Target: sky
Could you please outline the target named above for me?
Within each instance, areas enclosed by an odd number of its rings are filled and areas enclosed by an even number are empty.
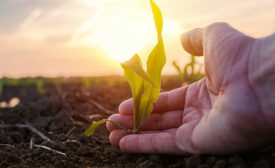
[[[59,76],[87,76],[110,75],[122,75],[123,71],[119,63],[125,61],[136,53],[140,55],[144,64],[149,53],[157,40],[149,0],[0,0],[0,77],[7,76],[11,77],[42,76],[52,77]],[[275,32],[275,0],[213,0],[209,1],[203,0],[155,0],[162,12],[164,19],[164,24],[163,35],[165,48],[167,56],[167,62],[162,74],[175,74],[176,72],[171,63],[175,60],[183,67],[189,60],[189,56],[182,48],[179,40],[180,34],[199,27],[204,27],[215,22],[226,22],[237,29],[246,34],[258,38],[267,36]]]

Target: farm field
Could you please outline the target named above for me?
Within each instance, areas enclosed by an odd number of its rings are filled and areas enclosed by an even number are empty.
[[[107,77],[51,78],[32,78],[12,79],[4,78],[0,80],[1,85],[0,110],[0,167],[18,167],[22,168],[35,167],[43,167],[47,168],[62,167],[70,168],[76,167],[87,168],[108,167],[130,168],[134,167],[139,168],[209,168],[213,167],[218,168],[230,167],[235,168],[270,168],[275,167],[275,148],[271,146],[266,148],[250,151],[243,153],[236,153],[228,155],[188,155],[184,156],[170,155],[142,154],[137,154],[123,153],[117,148],[111,146],[108,139],[109,134],[104,125],[99,127],[91,138],[82,134],[92,122],[105,118],[117,112],[117,108],[122,101],[131,97],[131,91],[124,77],[120,76],[105,76]],[[164,76],[162,82],[162,91],[168,91],[176,88],[181,87],[181,79],[177,76]],[[19,104],[13,104],[19,101]]]

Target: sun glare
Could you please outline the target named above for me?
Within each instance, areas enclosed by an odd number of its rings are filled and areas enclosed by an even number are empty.
[[[146,11],[140,12],[140,15],[135,16],[128,14],[133,11],[129,11],[125,6],[125,8],[121,8],[120,13],[113,14],[109,13],[102,9],[97,12],[97,15],[92,18],[82,25],[79,29],[76,35],[77,37],[77,41],[85,45],[97,46],[105,51],[106,55],[110,58],[118,62],[123,62],[129,59],[135,54],[143,53],[145,49],[152,45],[153,46],[157,41],[156,36],[157,38],[152,14],[151,11]],[[164,29],[163,33],[164,38],[172,34],[177,33],[179,27],[177,23],[171,20],[164,18]]]
[[[154,28],[150,24],[152,23],[138,21],[138,20],[113,19],[108,22],[105,22],[101,29],[94,32],[84,37],[83,38],[84,43],[92,45],[96,45],[104,49],[108,57],[119,62],[122,62],[127,60],[131,57],[136,53],[140,52],[143,48],[155,41],[154,33],[151,34],[147,32],[154,32]]]

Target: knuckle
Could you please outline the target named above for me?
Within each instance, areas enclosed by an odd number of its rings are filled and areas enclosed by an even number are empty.
[[[215,22],[217,23],[213,23],[207,26],[206,29],[207,32],[212,31],[217,31],[215,30],[226,28],[231,26],[227,23],[225,22]]]

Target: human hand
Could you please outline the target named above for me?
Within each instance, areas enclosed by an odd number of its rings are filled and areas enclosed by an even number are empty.
[[[268,72],[274,72],[274,61],[264,68],[258,61],[260,55],[264,55],[264,58],[270,58],[270,54],[275,53],[275,47],[271,48],[267,46],[262,48],[268,40],[250,38],[232,28],[227,24],[223,23],[216,23],[202,29],[196,29],[183,35],[181,39],[184,49],[191,54],[198,56],[204,55],[205,63],[206,78],[187,86],[168,92],[161,93],[159,99],[154,105],[154,109],[152,113],[143,124],[139,134],[128,134],[109,122],[107,124],[107,128],[110,132],[110,141],[112,145],[119,146],[124,152],[145,153],[164,153],[175,154],[198,153],[226,153],[251,149],[273,143],[275,139],[275,124],[274,89],[267,91],[265,84],[258,81]],[[133,121],[132,100],[131,99],[122,103],[119,108],[119,114],[112,115],[109,119],[114,120],[129,128],[133,128]],[[275,83],[274,76],[267,81]],[[265,98],[263,93],[269,94],[269,97]],[[268,47],[269,51],[261,51]]]

